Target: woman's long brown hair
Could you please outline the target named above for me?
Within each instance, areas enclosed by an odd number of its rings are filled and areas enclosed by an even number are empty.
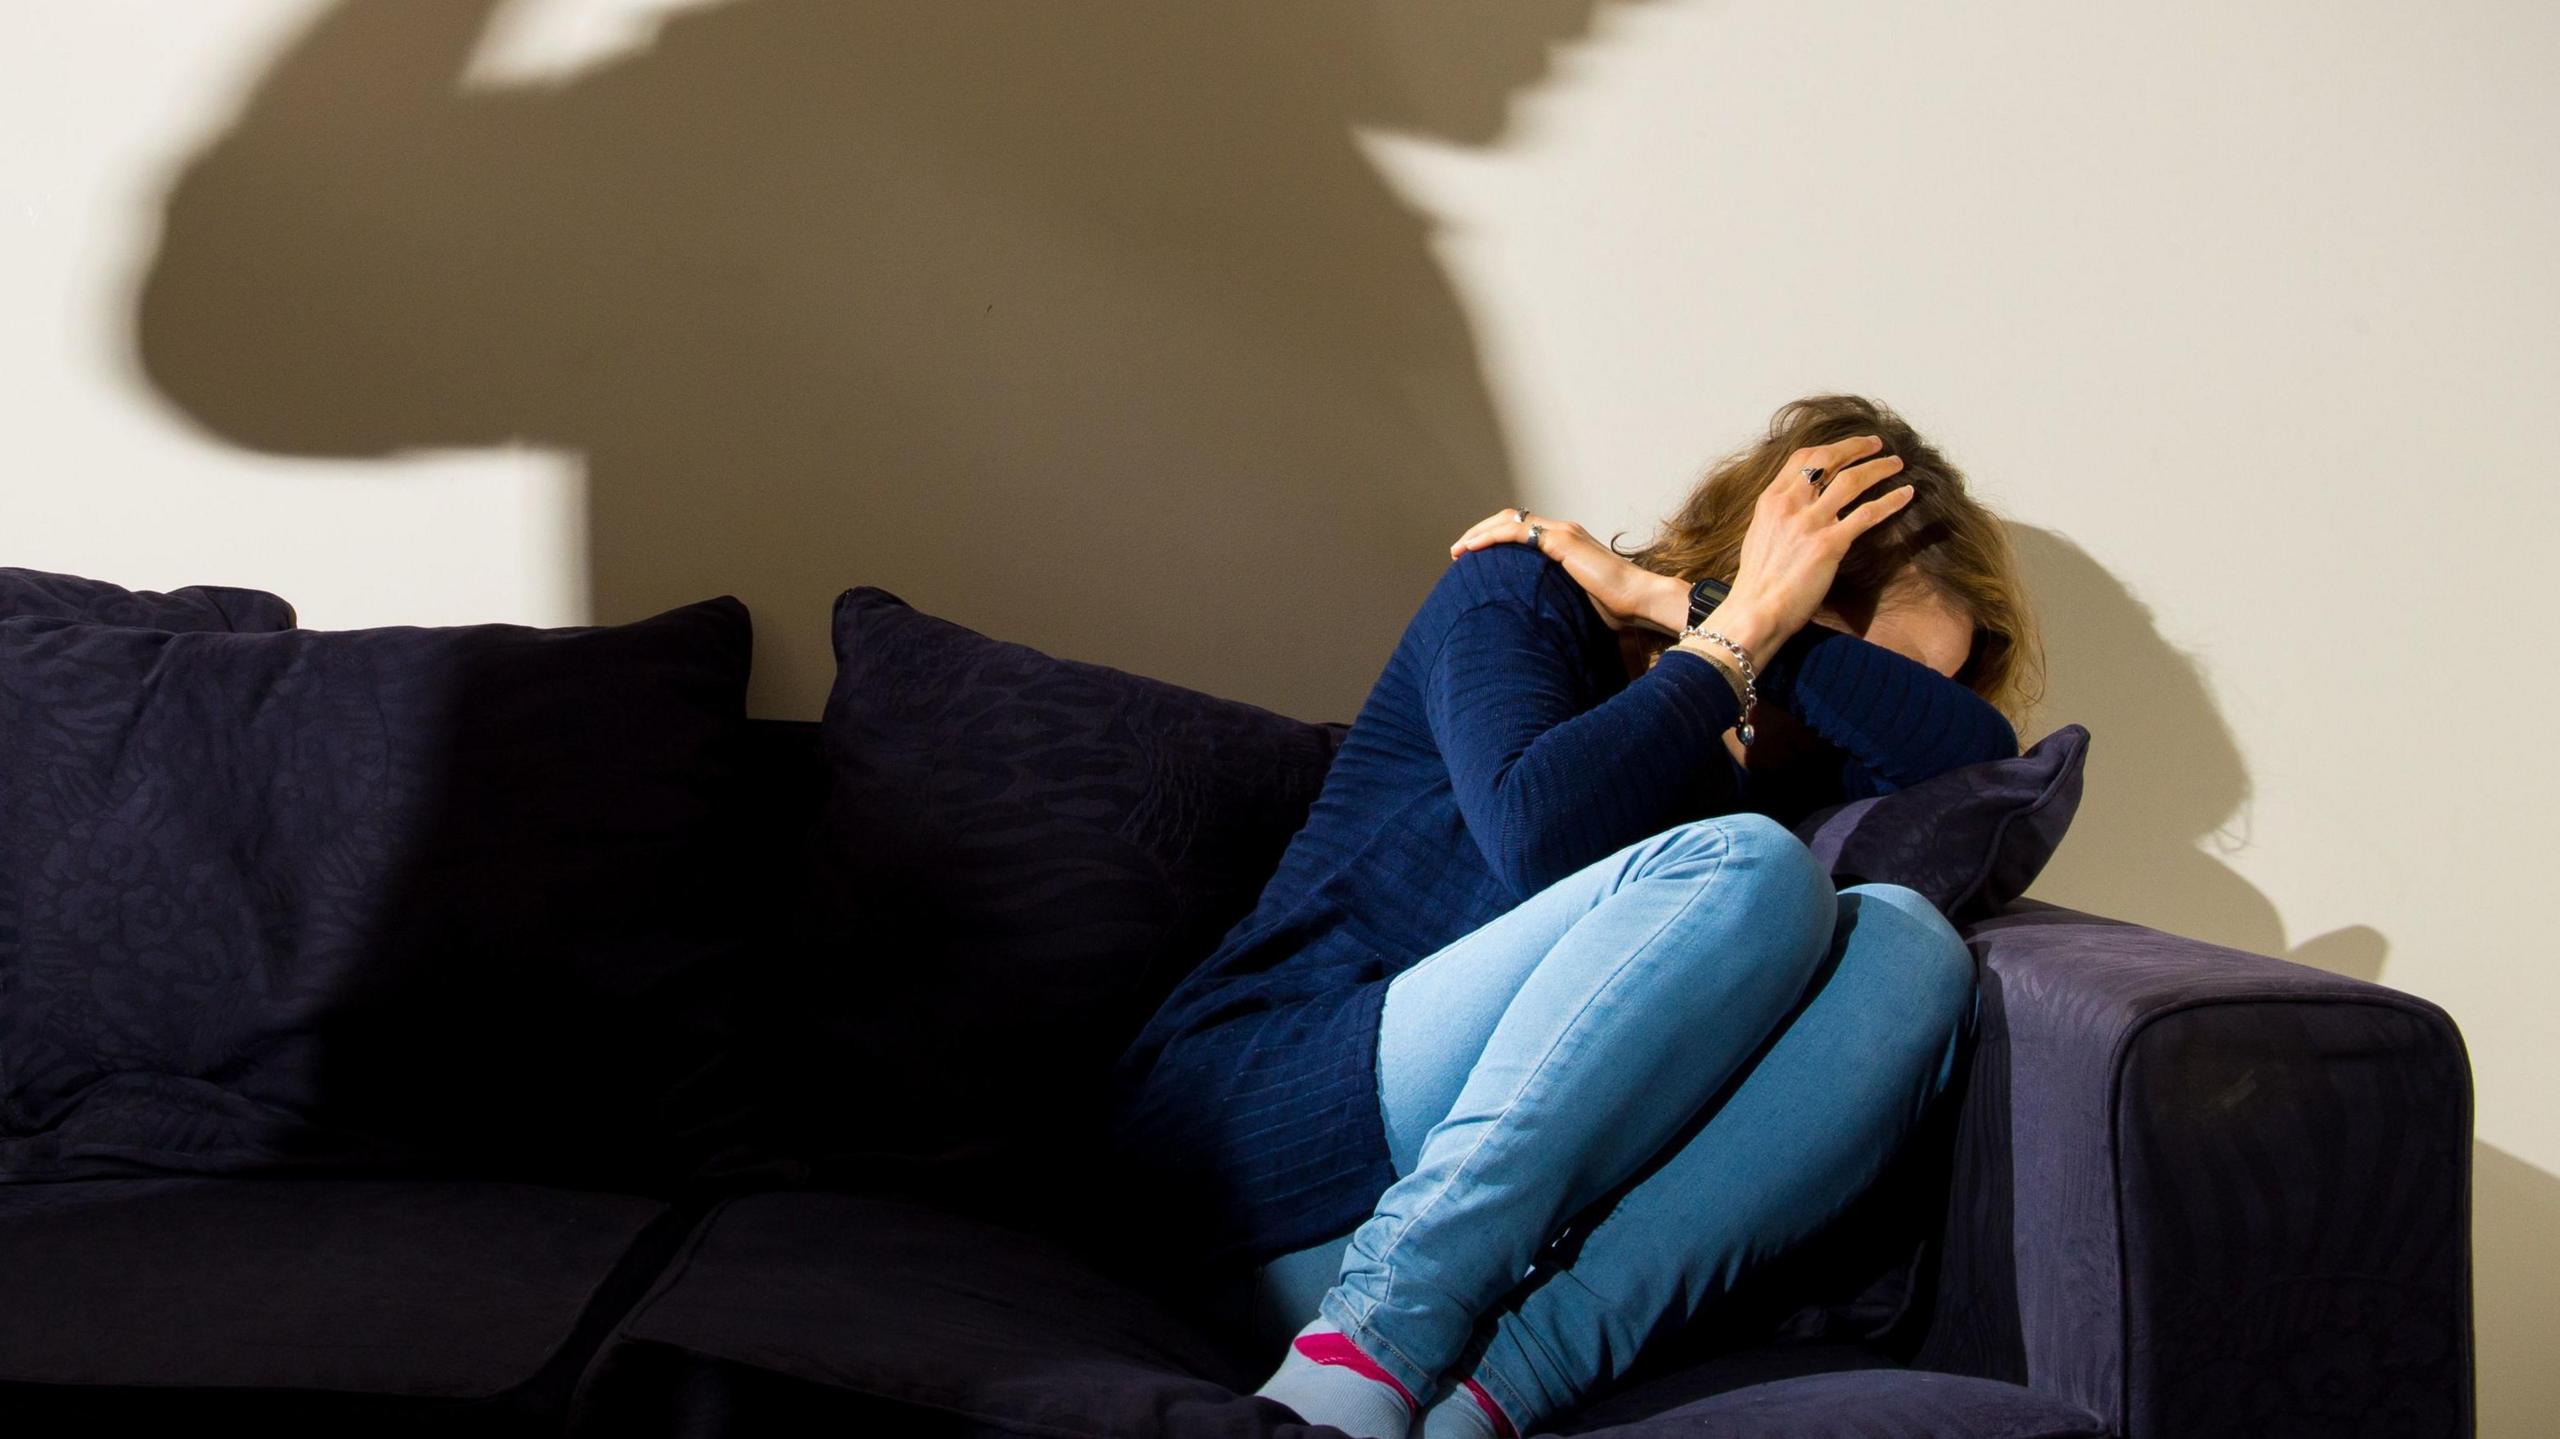
[[[1874,433],[1884,441],[1876,456],[1899,455],[1904,467],[1876,482],[1856,501],[1861,505],[1907,481],[1915,492],[1902,509],[1855,539],[1843,558],[1825,604],[1851,624],[1864,628],[1888,582],[1907,564],[1976,621],[1972,649],[1954,677],[2000,709],[2020,734],[2045,693],[2042,639],[2001,520],[1968,493],[1963,474],[1889,407],[1860,395],[1820,394],[1793,400],[1774,413],[1765,437],[1716,463],[1645,547],[1620,554],[1644,568],[1693,581],[1702,577],[1732,582],[1758,497],[1796,450]],[[1656,660],[1669,638],[1657,636]]]

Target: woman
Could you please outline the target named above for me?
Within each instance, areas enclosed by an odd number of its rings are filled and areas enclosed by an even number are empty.
[[[1624,558],[1571,525],[1511,509],[1469,528],[1351,725],[1312,810],[1253,909],[1165,1000],[1118,1066],[1115,1147],[1153,1183],[1166,1231],[1186,1224],[1259,1310],[1301,1324],[1260,1395],[1361,1436],[1508,1435],[1564,1412],[1626,1371],[1650,1336],[1670,1330],[1850,1204],[1951,1080],[1976,1014],[1971,956],[1946,919],[1912,890],[1881,883],[1839,888],[1786,824],[1817,806],[2019,752],[2015,724],[2039,648],[2001,528],[1952,467],[1891,411],[1857,396],[1814,396],[1781,408],[1764,440],[1714,468],[1650,546]],[[1732,587],[1693,630],[1689,584],[1704,577]]]

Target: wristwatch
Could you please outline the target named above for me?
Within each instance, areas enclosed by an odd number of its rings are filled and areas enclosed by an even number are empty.
[[[1731,586],[1724,582],[1709,578],[1702,578],[1690,586],[1687,623],[1691,626],[1700,625],[1709,613],[1730,594]]]

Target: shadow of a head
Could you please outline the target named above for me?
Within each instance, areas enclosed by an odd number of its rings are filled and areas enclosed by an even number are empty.
[[[150,382],[194,421],[228,442],[276,453],[358,456],[522,441],[575,453],[587,463],[593,616],[616,621],[726,590],[749,601],[761,629],[753,710],[812,713],[833,667],[823,633],[829,598],[850,583],[882,583],[967,624],[1308,716],[1349,715],[1462,527],[1512,499],[1509,462],[1466,321],[1417,215],[1365,163],[1351,127],[1373,122],[1486,141],[1554,45],[1588,25],[1592,0],[1483,7],[1433,0],[1236,7],[745,0],[667,15],[651,46],[549,84],[461,85],[495,1],[345,0],[297,37],[257,80],[234,125],[185,166],[139,299],[138,346]]]

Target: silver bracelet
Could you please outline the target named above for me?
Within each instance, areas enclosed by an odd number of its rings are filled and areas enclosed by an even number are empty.
[[[1681,631],[1682,638],[1695,637],[1720,644],[1734,656],[1743,678],[1744,690],[1740,697],[1741,715],[1737,722],[1738,738],[1746,747],[1753,742],[1755,732],[1748,717],[1756,701],[1756,669],[1744,648],[1719,632],[1699,629],[1693,622]]]

